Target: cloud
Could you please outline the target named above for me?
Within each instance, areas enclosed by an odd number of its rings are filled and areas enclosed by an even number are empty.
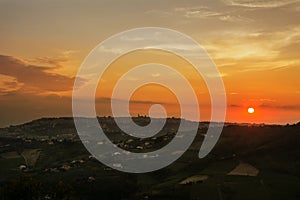
[[[182,15],[187,18],[208,18],[223,15],[220,13],[212,10],[207,7],[203,6],[198,6],[200,7],[178,7],[174,9],[174,11]]]
[[[19,83],[14,77],[2,75],[0,73],[0,95],[8,95],[14,93],[20,89],[23,85],[24,84]]]
[[[243,17],[240,15],[236,15],[238,16],[227,14],[229,15],[223,15],[218,18],[222,21],[231,22],[253,22],[254,20],[249,18]]]
[[[44,66],[48,66],[48,65],[56,68],[57,67],[61,67],[61,64],[69,60],[66,58],[54,58],[46,56],[43,57],[38,57],[34,59],[26,59],[25,61],[29,63],[40,64],[42,64]]]
[[[262,103],[264,104],[259,105],[260,108],[267,108],[276,109],[291,110],[300,110],[300,105],[277,105]]]
[[[229,95],[238,95],[240,93],[234,92],[230,92]]]
[[[300,2],[299,0],[223,0],[225,4],[232,6],[238,6],[254,8],[272,8],[279,7],[294,3],[299,2]]]
[[[78,52],[79,51],[73,50],[59,50],[59,54],[56,56],[42,56],[33,58],[23,59],[22,58],[23,62],[28,63],[39,66],[41,65],[44,67],[51,67],[52,69],[56,69],[61,68],[69,62],[70,62],[71,58],[72,55]]]
[[[73,86],[74,78],[54,73],[50,73],[53,67],[49,67],[33,65],[27,63],[17,58],[9,56],[0,55],[0,74],[14,78],[14,82],[21,84],[31,92],[43,92],[50,91],[55,92],[68,91],[72,90]]]
[[[213,19],[222,21],[238,23],[238,22],[242,22],[246,23],[253,22],[253,20],[247,17],[245,17],[241,16],[241,13],[237,13],[235,10],[215,8],[201,5],[203,6],[194,6],[176,7],[172,9],[164,10],[155,10],[156,15],[164,16],[168,15],[169,16],[178,16],[183,17],[189,20],[196,19]],[[146,14],[152,13],[155,12],[152,10],[146,12]]]
[[[300,110],[300,105],[283,105],[267,103],[262,103],[256,106],[256,107],[264,109],[272,109],[289,110]],[[245,106],[237,104],[231,104],[227,106],[230,108],[241,108],[245,107]]]
[[[228,106],[228,107],[233,108],[239,108],[243,106],[235,104],[231,104],[229,105]]]
[[[159,73],[154,73],[150,75],[155,78],[162,76],[161,75],[160,73]]]
[[[214,39],[207,41],[204,45],[212,57],[217,63],[219,67],[223,67],[230,70],[226,71],[230,76],[234,73],[253,71],[280,70],[291,68],[298,68],[300,61],[299,55],[300,47],[300,29],[299,25],[294,27],[291,27],[281,30],[270,32],[266,30],[254,30],[253,32],[245,31],[225,31],[222,33],[222,37],[227,38],[222,40],[218,39]]]
[[[131,105],[132,104],[136,104],[151,105],[155,104],[168,105],[172,105],[172,103],[169,103],[161,101],[152,101],[136,100],[130,100]],[[95,102],[98,103],[110,103],[112,99],[107,97],[99,97],[101,98],[96,98]],[[120,103],[126,103],[128,102],[122,99],[113,99],[116,101]]]

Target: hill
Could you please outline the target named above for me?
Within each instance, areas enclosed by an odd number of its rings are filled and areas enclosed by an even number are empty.
[[[117,171],[105,166],[92,157],[78,138],[72,118],[44,118],[21,125],[0,129],[0,190],[2,199],[300,199],[300,154],[300,123],[286,126],[274,125],[226,124],[219,141],[211,153],[203,159],[198,159],[198,152],[207,129],[207,123],[200,123],[197,136],[188,151],[177,161],[165,168],[154,172],[142,174],[130,174]],[[134,152],[151,151],[165,145],[175,136],[180,120],[174,118],[168,119],[164,129],[151,139],[137,140],[123,133],[116,125],[113,118],[99,118],[99,122],[108,136],[116,145]],[[150,122],[146,116],[133,119],[137,124],[144,125]]]

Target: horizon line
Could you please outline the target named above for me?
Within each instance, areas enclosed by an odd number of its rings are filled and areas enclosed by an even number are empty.
[[[206,120],[200,121],[190,120],[178,117],[169,117],[165,118],[155,117],[151,117],[154,119],[181,119],[192,122],[201,123],[224,123],[225,126],[225,124],[242,125],[278,125],[282,126],[291,125],[296,125],[300,123],[300,120],[296,122],[278,123],[254,122],[237,122],[223,121],[225,122],[211,121]],[[0,129],[5,128],[13,127],[14,126],[18,126],[34,122],[35,121],[36,121],[44,119],[74,119],[74,117],[72,116],[48,116],[50,117],[44,116],[46,117],[41,117],[27,121],[14,124],[12,124],[6,125],[2,127],[0,125]],[[129,117],[121,117],[123,116],[117,117],[111,116],[107,115],[109,116],[97,116],[97,118],[150,118],[149,116],[145,115],[141,115]],[[94,118],[92,117],[75,117],[78,118]]]

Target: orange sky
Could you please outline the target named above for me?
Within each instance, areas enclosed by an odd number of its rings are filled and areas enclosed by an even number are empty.
[[[175,29],[192,37],[207,50],[221,73],[227,93],[227,121],[234,122],[269,123],[294,123],[300,120],[300,83],[299,79],[300,69],[300,2],[296,0],[268,0],[264,1],[252,0],[181,1],[177,0],[158,1],[160,0],[146,1],[134,0],[129,2],[120,0],[106,0],[85,2],[77,0],[73,1],[15,1],[5,0],[0,2],[0,21],[1,25],[0,40],[0,126],[15,124],[46,116],[72,116],[71,97],[74,80],[77,71],[86,56],[98,43],[119,32],[138,27],[153,26]],[[201,120],[208,120],[210,115],[210,103],[208,91],[201,77],[192,72],[185,61],[167,53],[143,52],[136,52],[118,59],[105,74],[100,82],[99,89],[105,90],[97,93],[97,114],[109,115],[108,105],[112,87],[117,78],[130,67],[156,60],[179,70],[191,81],[200,104]],[[131,113],[135,115],[139,113],[144,114],[152,103],[161,103],[167,108],[169,116],[178,116],[178,106],[173,95],[163,87],[147,86],[137,91],[132,97]],[[255,113],[251,114],[247,113],[248,107],[255,107]],[[135,77],[127,82],[134,81]]]

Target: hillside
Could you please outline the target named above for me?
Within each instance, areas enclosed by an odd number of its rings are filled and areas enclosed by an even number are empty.
[[[198,159],[198,151],[207,129],[207,123],[201,123],[198,130],[198,134],[188,151],[179,159],[168,167],[154,172],[142,174],[130,174],[116,171],[100,163],[89,154],[77,136],[72,118],[44,118],[21,125],[0,129],[0,189],[2,199],[123,199],[300,199],[300,150],[298,146],[300,142],[300,123],[286,126],[272,125],[226,124],[220,139],[212,152],[203,159]],[[121,132],[114,122],[113,118],[99,118],[99,122],[108,136],[116,145],[134,152],[155,150],[165,145],[173,138],[179,123],[181,119],[168,119],[164,129],[153,138],[141,140],[136,140]],[[149,123],[149,118],[141,117],[134,119],[137,124],[144,125]]]

